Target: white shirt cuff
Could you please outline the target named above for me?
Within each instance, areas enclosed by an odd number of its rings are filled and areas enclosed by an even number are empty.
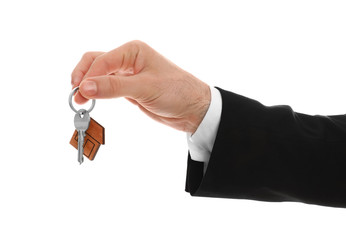
[[[222,108],[222,100],[220,92],[216,88],[212,87],[210,88],[211,94],[211,101],[207,112],[201,123],[194,134],[187,133],[187,140],[191,159],[195,161],[204,162],[204,169],[206,170],[213,147],[217,133],[220,121]]]

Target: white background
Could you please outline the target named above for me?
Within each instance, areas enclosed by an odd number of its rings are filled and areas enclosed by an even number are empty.
[[[288,104],[296,111],[311,114],[343,114],[346,110],[345,78],[346,74],[346,1],[293,0],[287,1],[268,0],[216,1],[114,1],[24,1],[1,1],[0,6],[0,91],[0,135],[0,240],[19,239],[269,239],[345,239],[346,210],[295,203],[268,203],[244,200],[195,198],[184,192],[187,150],[185,135],[151,120],[124,99],[98,100],[91,116],[106,128],[106,145],[101,147],[94,162],[86,161],[81,167],[77,161],[77,151],[69,144],[74,128],[73,120],[74,114],[68,105],[68,96],[70,92],[70,74],[84,52],[95,50],[108,51],[136,38],[146,42],[169,59],[212,86],[217,86],[259,100],[265,105]]]

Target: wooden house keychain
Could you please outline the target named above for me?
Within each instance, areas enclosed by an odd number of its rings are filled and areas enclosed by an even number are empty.
[[[89,160],[93,160],[95,157],[101,144],[104,145],[105,143],[105,129],[101,125],[91,118],[89,114],[93,109],[97,100],[93,99],[92,104],[88,110],[82,109],[77,111],[74,107],[72,103],[72,99],[75,93],[78,91],[79,87],[75,87],[71,92],[69,98],[69,104],[72,110],[76,113],[74,119],[74,124],[76,129],[69,143],[78,150],[78,161],[81,165],[84,161],[83,157],[83,153]]]

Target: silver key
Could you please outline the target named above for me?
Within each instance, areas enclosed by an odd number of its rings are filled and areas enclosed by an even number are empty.
[[[84,145],[84,139],[86,130],[89,128],[90,120],[89,112],[84,109],[80,109],[76,114],[74,118],[74,124],[76,129],[78,133],[78,161],[81,165],[82,164],[84,160],[83,156],[84,148],[83,143]]]

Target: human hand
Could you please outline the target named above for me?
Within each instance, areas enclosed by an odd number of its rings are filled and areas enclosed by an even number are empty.
[[[186,132],[194,133],[201,122],[209,107],[211,96],[209,86],[189,73],[183,70],[165,58],[145,43],[138,41],[132,41],[121,46],[109,52],[89,52],[85,53],[80,61],[72,72],[71,79],[73,87],[80,86],[79,91],[75,97],[75,101],[80,104],[84,103],[89,99],[99,99],[123,97],[139,107],[142,111],[155,120],[179,130]]]

